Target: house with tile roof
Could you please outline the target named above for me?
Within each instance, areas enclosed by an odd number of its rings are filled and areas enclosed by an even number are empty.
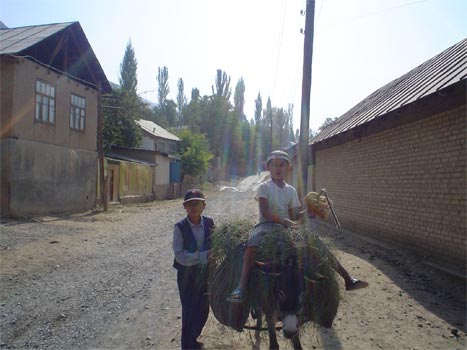
[[[413,251],[430,262],[460,270],[460,274],[466,277],[466,243],[467,239],[466,150],[467,120],[466,105],[467,63],[467,39],[464,39],[400,77],[390,82],[374,92],[324,129],[309,142],[311,159],[309,167],[308,189],[318,191],[322,188],[326,188],[334,203],[335,210],[343,228]]]
[[[7,216],[28,216],[81,211],[94,208],[96,203],[97,171],[97,145],[98,97],[100,92],[111,92],[111,86],[78,21],[14,28],[0,28],[1,108],[0,114],[1,130],[1,214]]]

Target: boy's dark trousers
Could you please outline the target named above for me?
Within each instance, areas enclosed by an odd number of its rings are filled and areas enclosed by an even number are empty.
[[[206,266],[203,270],[198,265],[191,267],[185,267],[177,270],[177,281],[182,307],[182,321],[181,344],[181,349],[197,349],[197,339],[201,332],[207,320],[209,311],[209,301],[207,291],[207,279]]]

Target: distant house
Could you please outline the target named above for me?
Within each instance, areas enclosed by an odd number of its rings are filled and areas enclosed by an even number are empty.
[[[1,105],[0,119],[1,123],[1,215],[22,216],[79,211],[94,208],[96,200],[97,160],[96,139],[99,85],[104,93],[112,91],[109,83],[79,23],[78,22],[63,23],[0,29]]]
[[[467,39],[465,39],[384,86],[373,93],[344,114],[310,141],[311,163],[309,169],[309,183],[314,190],[326,188],[334,202],[337,214],[343,227],[417,252],[426,259],[458,268],[465,277],[466,257],[467,220],[466,215],[466,142],[467,120],[466,109]]]
[[[180,141],[181,141],[178,137],[174,135],[158,125],[151,121],[141,119],[136,121],[142,132],[142,144],[140,148],[150,150],[157,151],[169,154],[176,154],[178,150]]]
[[[180,158],[175,155],[170,155],[166,153],[147,149],[126,147],[111,145],[111,152],[106,155],[108,161],[109,185],[114,187],[109,188],[110,200],[123,202],[162,199],[177,198],[181,196],[180,177]],[[124,167],[117,165],[116,160],[131,163],[139,163],[139,166],[129,164]],[[150,178],[146,175],[150,166],[151,167],[150,174]]]

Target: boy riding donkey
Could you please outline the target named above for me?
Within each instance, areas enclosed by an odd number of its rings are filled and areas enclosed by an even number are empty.
[[[305,214],[302,210],[296,189],[285,182],[287,171],[290,165],[290,161],[288,153],[278,150],[271,153],[267,159],[267,168],[270,173],[270,179],[260,184],[257,190],[256,198],[259,200],[259,213],[260,219],[247,242],[247,247],[244,254],[241,276],[237,288],[227,297],[227,301],[235,303],[242,303],[245,299],[250,273],[254,265],[257,246],[260,244],[266,233],[271,231],[279,226],[290,227],[298,224],[293,220],[297,220]],[[354,278],[337,261],[337,272],[345,279],[346,290],[358,289],[357,287],[363,286],[363,282]],[[312,209],[308,208],[308,214],[313,220],[315,216]]]

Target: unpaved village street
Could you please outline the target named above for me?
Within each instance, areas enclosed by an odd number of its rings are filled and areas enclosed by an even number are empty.
[[[26,221],[7,221],[0,226],[1,279],[0,283],[0,349],[179,349],[181,308],[176,283],[176,272],[173,267],[172,232],[174,223],[185,215],[179,199],[131,205],[112,205],[107,212],[90,212],[64,217],[44,217]],[[305,349],[421,349],[466,349],[466,297],[465,280],[452,277],[423,263],[421,258],[363,239],[358,236],[326,226],[327,234],[336,248],[336,253],[343,264],[352,274],[369,282],[369,287],[351,292],[341,291],[342,300],[332,329],[309,328],[301,337]],[[214,218],[217,224],[233,218],[257,219],[257,204],[252,190],[240,191],[212,189],[206,192],[208,198],[205,214]],[[211,313],[200,340],[205,344],[206,349],[268,349],[267,332],[256,338],[254,331],[248,330],[239,333],[220,325]],[[281,349],[291,348],[279,335]]]

